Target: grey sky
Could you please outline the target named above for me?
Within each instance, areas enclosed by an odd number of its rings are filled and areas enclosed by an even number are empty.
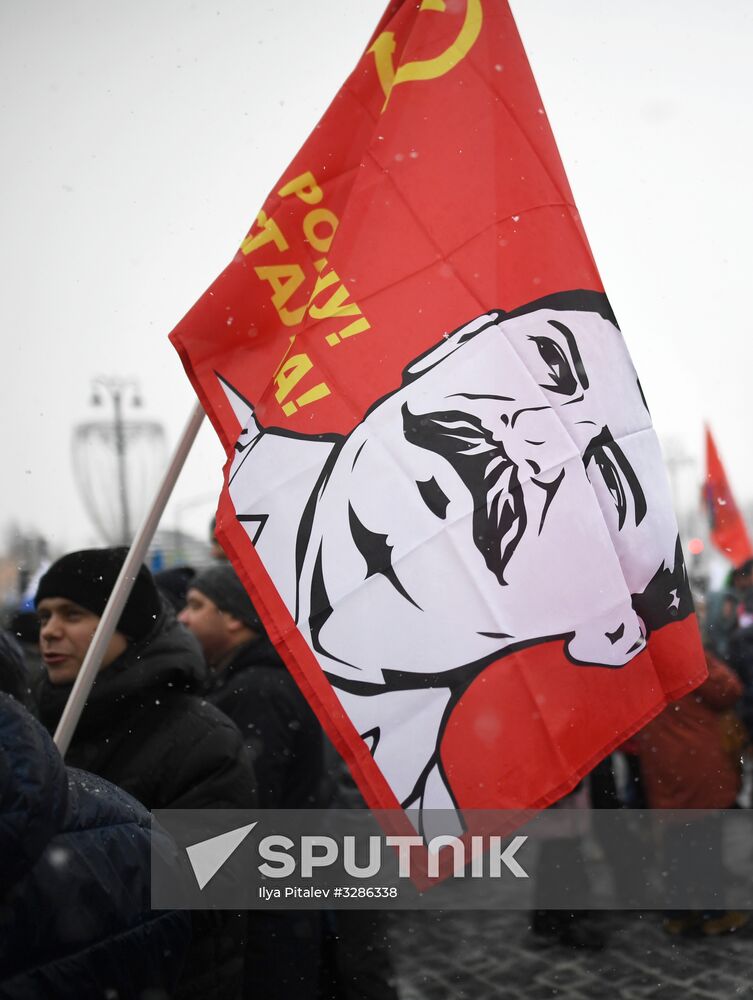
[[[139,377],[148,415],[164,421],[172,445],[191,407],[192,393],[166,335],[231,258],[264,198],[351,69],[383,9],[385,0],[284,0],[131,0],[4,0],[0,7],[0,127],[4,148],[0,214],[2,221],[0,318],[4,423],[0,460],[5,473],[0,525],[10,519],[44,530],[58,548],[97,542],[71,478],[70,444],[72,424],[91,417],[89,384],[93,375],[121,373]],[[753,121],[748,107],[753,88],[753,8],[747,0],[634,0],[629,4],[589,0],[516,0],[512,4],[606,288],[639,371],[658,432],[700,455],[702,420],[710,419],[739,498],[753,497],[753,471],[748,440],[750,368],[753,352],[747,297],[751,271]],[[166,518],[203,535],[214,507],[206,495],[220,488],[223,453],[207,425],[193,453]]]

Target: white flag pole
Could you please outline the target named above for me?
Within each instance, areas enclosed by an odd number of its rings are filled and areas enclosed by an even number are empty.
[[[61,754],[65,755],[100,666],[101,661],[110,642],[137,575],[186,459],[194,442],[204,417],[204,412],[198,401],[193,409],[150,509],[145,516],[136,534],[93,637],[55,732],[54,740]]]

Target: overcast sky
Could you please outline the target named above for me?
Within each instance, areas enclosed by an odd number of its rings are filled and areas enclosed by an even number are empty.
[[[0,528],[10,519],[45,532],[58,550],[98,542],[74,485],[70,456],[73,425],[98,416],[89,406],[91,379],[102,374],[134,375],[141,382],[145,415],[163,421],[172,447],[191,408],[192,392],[166,336],[231,258],[264,198],[356,62],[386,0],[212,0],[4,0],[0,5],[0,133],[3,138],[0,243],[3,431],[0,441],[3,482]],[[700,458],[702,420],[710,420],[739,499],[753,498],[749,380],[753,355],[748,299],[753,267],[752,137],[753,7],[749,0],[567,0],[513,0],[513,8],[604,283],[636,363],[660,437]],[[191,456],[165,519],[204,535],[221,483],[222,451],[207,424]],[[679,486],[690,497],[696,473],[686,468]]]

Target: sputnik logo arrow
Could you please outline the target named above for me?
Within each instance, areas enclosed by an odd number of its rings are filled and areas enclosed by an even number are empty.
[[[186,852],[188,856],[200,889],[206,885],[233,853],[257,824],[258,821],[197,843],[186,848]]]

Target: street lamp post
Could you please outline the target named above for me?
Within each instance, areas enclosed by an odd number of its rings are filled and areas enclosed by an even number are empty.
[[[72,455],[74,473],[84,505],[106,545],[130,544],[152,489],[157,484],[164,467],[165,433],[160,422],[130,415],[129,409],[142,407],[138,382],[133,377],[111,376],[98,376],[91,381],[91,404],[96,407],[108,407],[104,418],[82,422],[73,428]]]
[[[92,405],[103,406],[103,398],[99,390],[104,390],[112,401],[114,413],[114,439],[117,465],[118,493],[120,501],[121,519],[120,541],[124,544],[130,544],[132,532],[127,480],[127,445],[123,415],[124,394],[131,392],[130,402],[133,407],[141,406],[138,384],[135,379],[127,378],[100,376],[92,381]]]

